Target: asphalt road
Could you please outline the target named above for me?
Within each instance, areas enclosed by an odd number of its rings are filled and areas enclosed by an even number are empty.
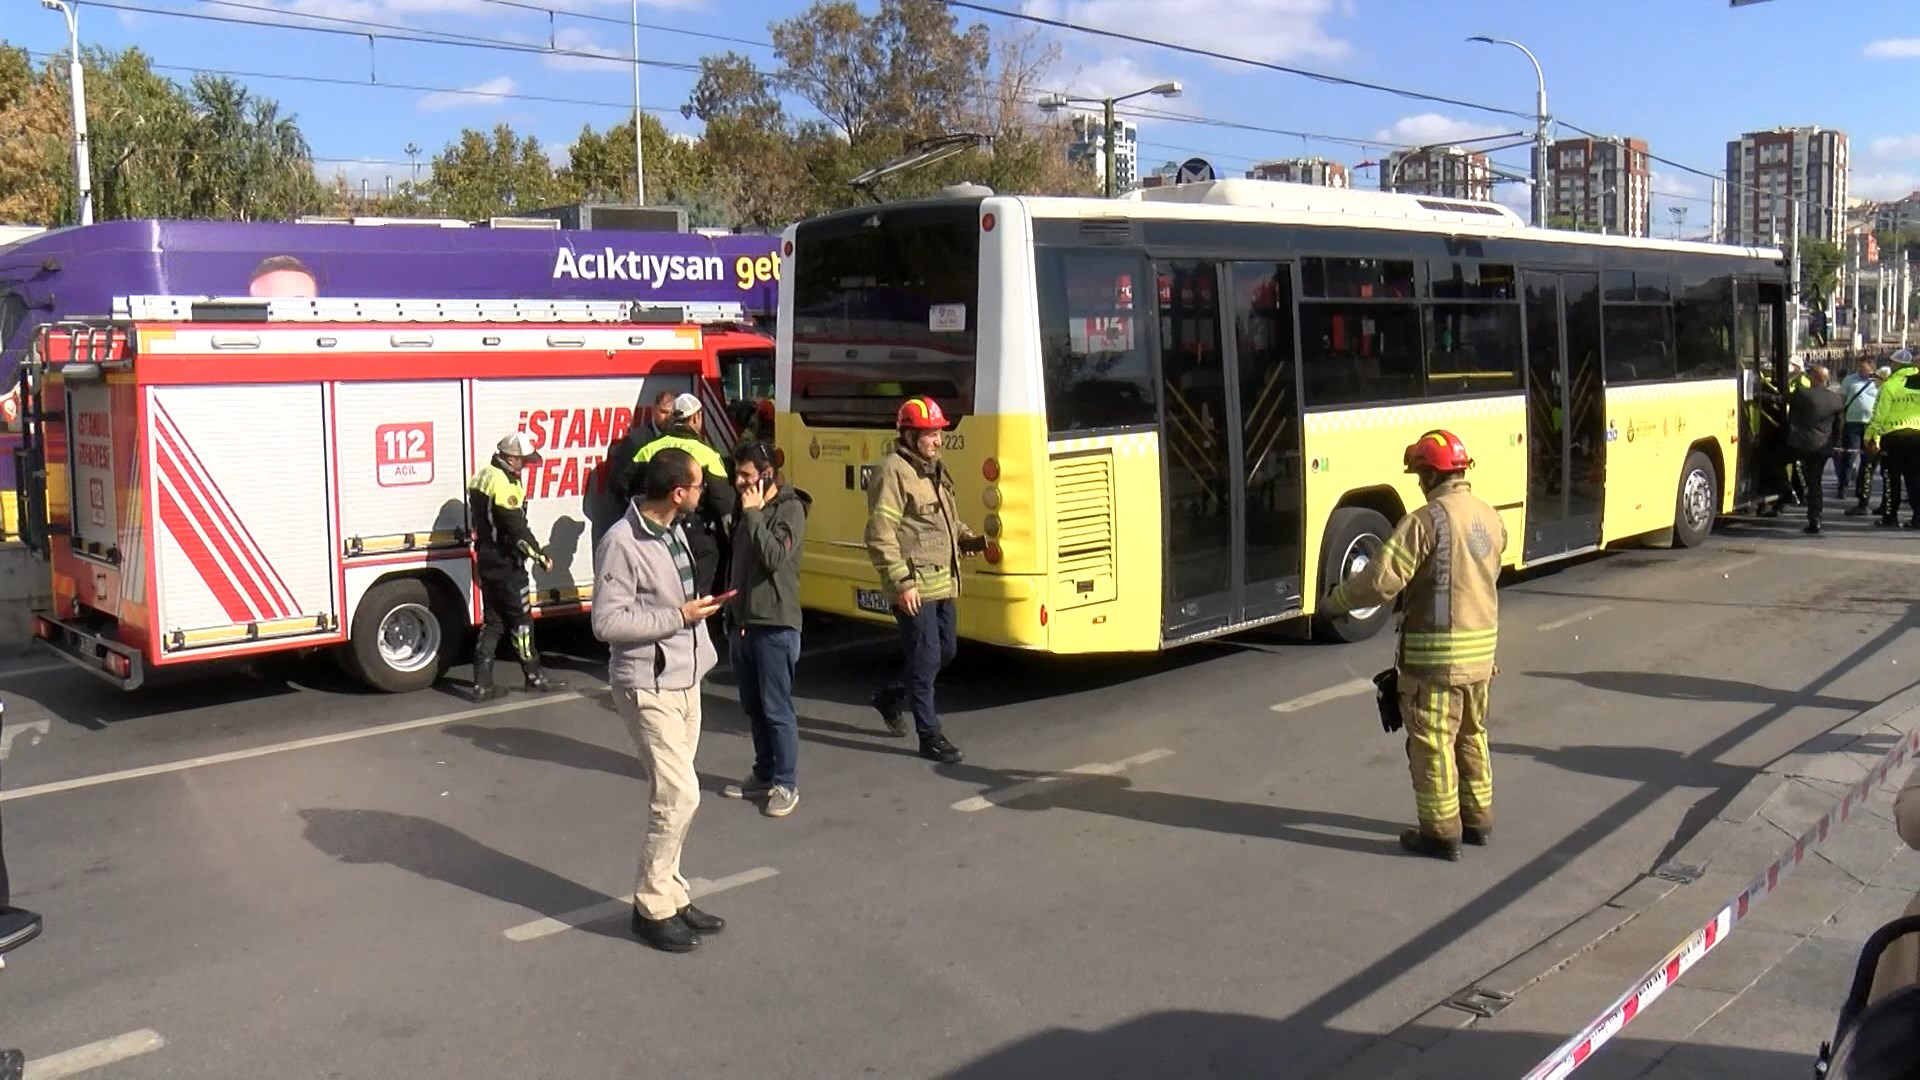
[[[846,626],[811,631],[801,673],[801,807],[781,822],[716,793],[750,763],[745,726],[723,672],[711,689],[700,767],[708,794],[691,833],[685,870],[732,925],[695,955],[667,957],[632,942],[615,897],[631,886],[645,787],[590,660],[569,673],[581,695],[470,706],[454,693],[360,695],[322,666],[279,663],[124,695],[75,671],[0,670],[6,704],[4,813],[17,901],[47,914],[49,930],[0,971],[0,1045],[21,1045],[38,1064],[29,1076],[290,1077],[1159,1077],[1320,1075],[1445,996],[1577,918],[1670,853],[1762,764],[1920,677],[1911,640],[1920,556],[1917,538],[1846,521],[1811,541],[1789,524],[1730,526],[1701,551],[1623,551],[1530,576],[1506,589],[1494,718],[1497,844],[1452,865],[1402,856],[1393,838],[1413,812],[1400,742],[1379,732],[1365,679],[1388,662],[1389,642],[1333,648],[1258,636],[1156,656],[1067,661],[967,649],[943,688],[950,735],[968,751],[965,765],[935,768],[885,736],[864,703],[883,654]],[[548,643],[586,655],[586,644],[543,628]]]

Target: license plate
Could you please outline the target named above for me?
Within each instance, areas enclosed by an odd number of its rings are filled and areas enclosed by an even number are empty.
[[[890,613],[891,606],[882,590],[855,589],[855,603],[858,610],[881,614]]]

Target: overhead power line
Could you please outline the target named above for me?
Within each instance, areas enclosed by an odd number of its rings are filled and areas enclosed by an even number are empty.
[[[539,5],[518,0],[483,0],[483,2],[502,7],[546,14],[551,21],[555,16],[614,25],[627,30],[634,26],[633,20]],[[774,49],[771,42],[642,22],[638,24],[640,29],[736,44],[757,48]]]

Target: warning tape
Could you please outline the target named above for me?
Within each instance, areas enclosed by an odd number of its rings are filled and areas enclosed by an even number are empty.
[[[1527,1073],[1525,1080],[1559,1080],[1573,1072],[1711,951],[1800,865],[1809,849],[1825,841],[1831,830],[1845,823],[1889,773],[1920,752],[1920,727],[1904,736],[1861,781],[1856,784],[1812,826],[1711,919],[1673,949],[1632,988],[1591,1023]]]

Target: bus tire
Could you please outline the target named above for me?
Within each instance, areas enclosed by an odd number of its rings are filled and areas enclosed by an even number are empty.
[[[1393,527],[1381,513],[1366,508],[1346,507],[1337,510],[1330,516],[1324,538],[1320,579],[1322,603],[1341,581],[1362,569],[1372,559],[1378,557]],[[1315,636],[1323,642],[1354,643],[1373,638],[1391,619],[1392,605],[1381,605],[1372,609],[1336,616],[1317,613],[1314,618]]]
[[[1696,450],[1689,454],[1683,468],[1677,491],[1674,527],[1674,546],[1686,548],[1697,547],[1705,541],[1715,524],[1719,507],[1720,494],[1714,466],[1707,456]]]
[[[396,578],[378,583],[365,594],[354,616],[344,657],[350,674],[376,691],[402,693],[429,688],[442,676],[459,639],[426,583],[416,578]]]

